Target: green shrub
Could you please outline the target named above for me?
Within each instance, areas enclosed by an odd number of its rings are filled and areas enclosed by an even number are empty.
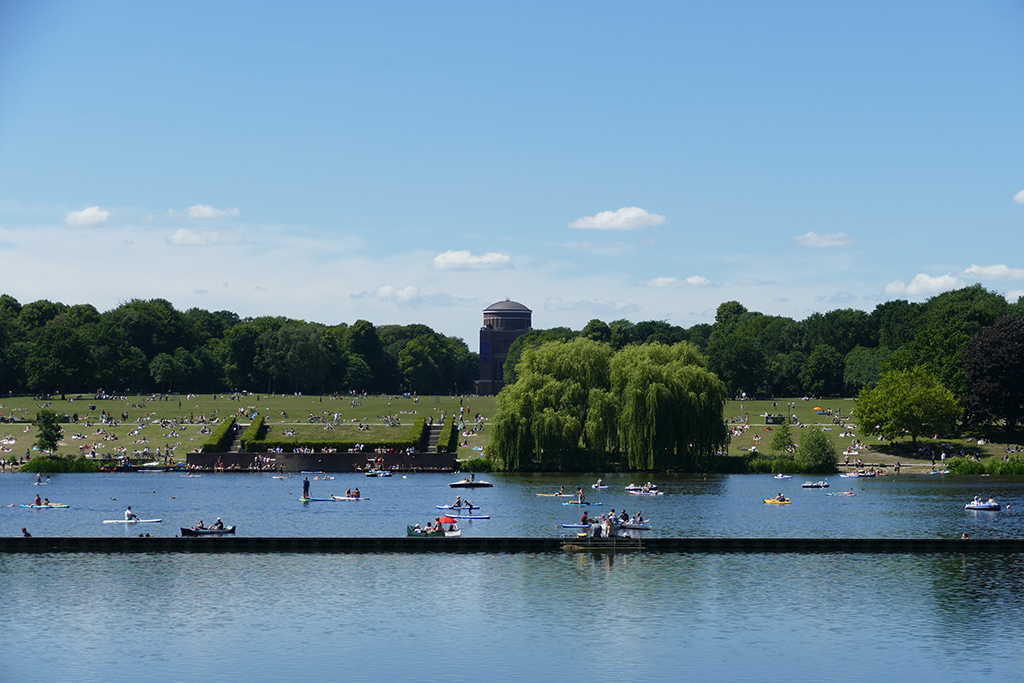
[[[21,466],[20,471],[25,472],[52,473],[86,473],[99,472],[100,464],[81,455],[70,456],[54,455],[33,457],[29,462]]]
[[[460,469],[464,471],[479,472],[489,472],[494,471],[494,464],[489,458],[483,457],[476,457],[460,463]]]
[[[1024,475],[1024,459],[1015,456],[1008,461],[1003,461],[999,459],[990,460],[985,463],[987,472],[992,475],[1013,476],[1017,476]]]
[[[231,416],[215,429],[211,433],[208,438],[201,446],[203,452],[210,453],[223,453],[228,451],[233,441],[234,433],[233,429],[236,418]]]
[[[955,474],[975,475],[986,474],[986,469],[984,463],[966,458],[956,457],[947,461],[946,466],[950,473]]]

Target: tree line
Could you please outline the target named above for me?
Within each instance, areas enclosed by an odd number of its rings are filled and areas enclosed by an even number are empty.
[[[209,311],[197,308],[180,311],[164,299],[131,300],[103,313],[90,304],[69,305],[43,300],[22,305],[12,295],[0,295],[0,390],[4,393],[180,392],[210,393],[236,390],[317,393],[349,392],[451,394],[472,392],[480,363],[462,339],[443,335],[422,324],[376,326],[365,320],[331,326],[283,317],[242,318],[230,311]]]

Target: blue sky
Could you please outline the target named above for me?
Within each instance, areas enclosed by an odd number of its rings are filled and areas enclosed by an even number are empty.
[[[543,3],[0,2],[0,289],[25,303],[41,298],[108,309],[129,298],[166,298],[177,307],[281,315],[322,322],[422,323],[476,345],[483,307],[509,297],[533,308],[535,327],[582,326],[591,319],[666,320],[681,326],[711,321],[720,302],[737,299],[749,309],[802,319],[814,312],[849,307],[868,310],[889,299],[919,300],[975,281],[1014,300],[1024,292],[1024,134],[1024,2],[612,2]]]

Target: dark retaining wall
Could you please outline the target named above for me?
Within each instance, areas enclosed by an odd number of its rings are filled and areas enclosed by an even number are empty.
[[[346,453],[266,453],[235,452],[231,453],[187,453],[186,464],[191,467],[211,469],[220,462],[223,466],[246,472],[257,456],[273,458],[277,466],[289,472],[312,471],[341,472],[353,472],[360,468],[365,467],[368,461],[383,457],[385,468],[394,466],[406,470],[432,470],[451,471],[457,468],[456,455],[447,453],[433,453],[419,452],[411,455],[402,453],[380,455],[370,452]]]
[[[0,553],[382,553],[431,552],[458,553],[540,553],[561,551],[564,544],[573,544],[575,550],[587,541],[569,537],[528,538],[482,537],[447,539],[405,537],[383,538],[272,537],[258,538],[234,537],[202,537],[198,538],[138,537],[117,538],[105,537],[0,537]],[[856,538],[810,539],[788,538],[653,538],[617,543],[616,550],[639,550],[652,553],[997,553],[1024,553],[1024,539],[878,539]],[[612,550],[607,542],[594,544],[590,550]]]

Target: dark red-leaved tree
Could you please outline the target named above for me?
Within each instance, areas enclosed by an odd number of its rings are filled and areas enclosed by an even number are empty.
[[[982,329],[969,340],[962,353],[963,366],[966,378],[966,393],[962,401],[968,423],[983,424],[1004,420],[1007,432],[1024,422],[1024,317],[1017,315],[1006,315],[990,326]]]

